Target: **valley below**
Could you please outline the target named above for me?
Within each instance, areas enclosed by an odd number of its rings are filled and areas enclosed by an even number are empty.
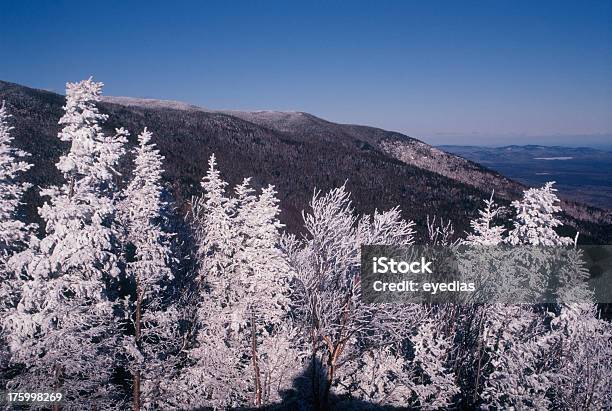
[[[612,209],[612,152],[583,147],[580,148],[536,145],[518,146],[490,147],[448,145],[438,147],[447,152],[452,153],[485,166],[521,183],[530,186],[540,186],[548,181],[555,181],[560,197],[607,209]]]

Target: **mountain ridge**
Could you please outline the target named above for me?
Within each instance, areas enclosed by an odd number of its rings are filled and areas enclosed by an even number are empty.
[[[509,200],[516,198],[523,186],[472,162],[443,152],[409,136],[372,127],[336,124],[301,111],[289,113],[289,122],[270,121],[270,111],[244,112],[205,109],[185,103],[138,99],[110,102],[107,97],[99,106],[110,117],[105,129],[124,126],[132,132],[130,143],[135,144],[135,135],[146,126],[154,133],[154,141],[166,159],[166,180],[182,212],[187,212],[190,196],[199,194],[199,182],[205,171],[207,158],[213,151],[217,154],[220,171],[234,185],[247,176],[254,176],[253,183],[260,187],[272,183],[277,187],[283,211],[281,218],[291,232],[299,230],[301,215],[315,188],[324,190],[347,183],[358,212],[370,212],[399,205],[405,218],[411,218],[424,228],[426,216],[435,213],[454,222],[459,235],[469,229],[469,219],[474,217],[494,187],[501,203],[507,205]],[[57,182],[61,177],[54,167],[54,160],[65,149],[56,137],[64,98],[58,94],[0,81],[0,99],[6,99],[14,119],[16,141],[20,147],[33,153],[32,159],[35,166],[30,177],[35,185],[42,186]],[[609,230],[598,226],[606,215],[594,217],[582,206],[576,216],[568,215],[567,222],[596,239],[609,238]],[[38,207],[42,200],[34,193],[28,193],[29,201]],[[473,176],[462,179],[471,183],[462,182],[456,175],[471,170]],[[489,179],[480,186],[473,184],[475,175]],[[591,220],[578,221],[579,213],[584,213]],[[27,213],[31,219],[36,219],[35,208]],[[410,158],[415,152],[418,158]]]

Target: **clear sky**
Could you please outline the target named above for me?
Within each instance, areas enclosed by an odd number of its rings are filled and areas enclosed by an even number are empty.
[[[499,1],[309,1],[130,1],[0,1],[0,79],[61,92],[66,82],[91,76],[106,83],[105,94],[180,100],[211,108],[300,110],[335,121],[372,125],[400,131],[433,143],[479,144],[556,143],[579,145],[612,143],[612,1]]]

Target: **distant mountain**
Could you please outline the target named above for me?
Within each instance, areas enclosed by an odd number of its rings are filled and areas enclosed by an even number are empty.
[[[206,110],[198,106],[193,105],[178,101],[170,100],[162,100],[127,97],[113,97],[103,96],[102,100],[106,102],[117,104],[130,107],[144,107],[154,109],[162,109],[166,108],[171,109],[193,111],[206,111]]]
[[[423,231],[428,214],[452,220],[459,235],[469,228],[469,222],[494,188],[502,205],[519,196],[523,186],[473,162],[440,150],[408,136],[376,128],[332,123],[307,113],[258,111],[252,112],[211,110],[179,102],[125,97],[106,97],[101,106],[102,111],[109,114],[108,129],[123,126],[133,132],[129,142],[134,145],[136,134],[146,126],[154,133],[154,141],[166,159],[166,180],[181,212],[188,211],[190,197],[200,193],[199,183],[206,170],[208,157],[214,152],[217,156],[221,172],[231,184],[237,184],[246,176],[253,176],[254,186],[276,185],[281,200],[282,220],[291,232],[298,232],[301,225],[301,210],[306,208],[315,188],[325,191],[346,182],[357,211],[366,212],[400,206],[406,219],[414,219]],[[41,204],[37,189],[61,181],[54,164],[66,146],[56,138],[64,97],[58,94],[0,81],[0,99],[6,101],[13,116],[17,146],[32,153],[32,161],[35,165],[26,177],[37,186],[28,195],[27,217],[36,221],[36,206]],[[610,214],[578,204],[566,204],[566,222],[594,240],[608,242],[611,235]],[[122,171],[129,171],[130,163],[126,160]]]
[[[453,146],[439,146],[443,150],[454,153],[470,160],[475,161],[527,185],[540,185],[546,181],[556,180],[561,197],[590,204],[612,210],[612,152],[583,147],[573,148],[569,147],[532,145],[520,146],[513,145],[501,147]]]

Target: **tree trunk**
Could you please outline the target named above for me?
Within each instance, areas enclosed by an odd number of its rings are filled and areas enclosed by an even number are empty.
[[[251,350],[252,360],[254,372],[255,384],[255,400],[254,402],[255,406],[260,407],[262,403],[262,395],[261,378],[258,357],[257,348],[256,325],[255,318],[255,314],[256,313],[252,312],[251,325]]]
[[[311,357],[311,367],[312,375],[311,384],[314,408],[317,411],[321,409],[320,393],[319,384],[319,374],[317,368],[317,356],[316,339],[313,331],[311,331],[312,352]]]
[[[135,411],[139,411],[140,409],[140,373],[136,370],[133,375],[133,386],[132,395],[133,399],[132,404],[132,410]]]
[[[334,353],[330,353],[328,358],[327,367],[327,377],[324,395],[324,404],[326,405],[328,404],[329,396],[331,388],[335,374],[335,358]]]
[[[71,176],[69,186],[69,190],[68,197],[71,198],[72,198],[74,194],[75,180],[75,175]]]
[[[60,382],[61,376],[61,366],[57,365],[55,365],[54,370],[54,384],[55,392],[60,392],[61,380]],[[52,410],[55,411],[59,411],[60,409],[60,404],[58,403],[54,403],[53,407],[52,405]]]
[[[141,337],[141,317],[142,299],[142,295],[137,279],[137,300],[135,312],[135,342],[137,346],[139,346]],[[133,373],[132,407],[132,411],[140,411],[140,392],[141,378],[140,371],[136,370]]]
[[[478,332],[477,336],[478,340],[477,349],[478,356],[477,367],[474,385],[474,391],[472,400],[474,407],[477,402],[479,397],[479,393],[478,392],[481,375],[482,359],[483,355],[482,350],[483,340],[486,340],[486,333],[482,338],[481,335],[485,314],[484,305],[481,310],[480,320],[478,326]]]

